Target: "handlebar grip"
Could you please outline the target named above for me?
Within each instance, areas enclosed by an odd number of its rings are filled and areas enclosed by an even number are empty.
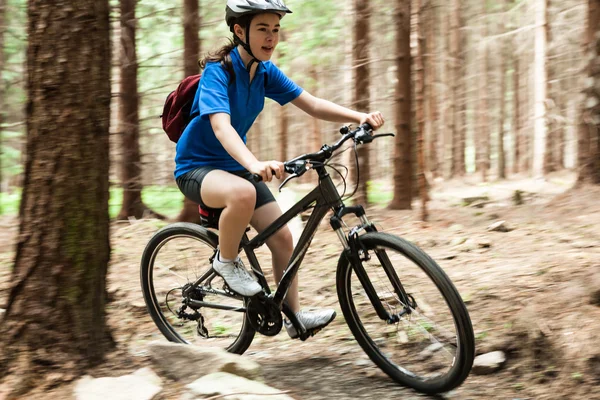
[[[261,175],[257,174],[253,174],[253,178],[255,182],[261,182],[263,180]],[[271,170],[273,176],[277,175],[275,174],[277,173],[273,170]]]
[[[373,129],[373,128],[369,123],[365,123],[361,125],[360,128],[364,129],[366,131],[372,131]]]

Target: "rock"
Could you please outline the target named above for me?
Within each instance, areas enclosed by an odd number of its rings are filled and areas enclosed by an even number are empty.
[[[451,232],[453,232],[455,233],[464,231],[464,226],[463,226],[459,224],[453,224],[447,229]]]
[[[450,246],[458,246],[466,242],[467,240],[466,238],[460,237],[454,237],[450,243]]]
[[[485,196],[477,196],[475,197],[469,197],[463,198],[463,204],[464,206],[468,206],[476,202],[485,202],[489,201],[489,197]]]
[[[478,249],[480,247],[474,239],[469,239],[461,245],[459,249],[462,252],[470,252]]]
[[[1,309],[0,307],[0,317],[7,311],[5,309]]]
[[[248,358],[235,354],[229,353],[219,348],[203,347],[165,342],[150,342],[148,349],[151,359],[159,372],[172,379],[185,383],[189,383],[205,375],[217,372],[226,372],[253,380],[262,378],[261,366]]]
[[[502,232],[508,232],[512,230],[512,229],[507,226],[505,221],[498,221],[488,226],[487,230],[489,231]]]
[[[162,390],[160,378],[149,368],[144,368],[137,371],[133,374],[114,378],[108,377],[104,377],[95,379],[87,375],[77,381],[74,391],[75,400],[151,400]]]
[[[371,365],[373,365],[371,361],[369,360],[363,359],[359,359],[355,361],[354,364],[355,365],[359,367],[373,366]]]
[[[434,355],[434,353],[442,349],[443,347],[442,343],[437,342],[433,343],[427,347],[419,354],[417,358],[422,361],[426,360],[430,358]]]
[[[584,241],[577,241],[572,244],[572,246],[575,248],[583,249],[596,247],[596,245],[594,242]]]
[[[515,190],[514,194],[513,194],[512,198],[514,205],[522,205],[524,204],[523,193],[521,190]]]
[[[472,372],[477,375],[486,375],[494,373],[502,367],[506,361],[506,357],[504,352],[500,351],[495,351],[490,353],[484,354],[476,357],[474,361]]]
[[[190,392],[185,398],[190,400],[195,399],[202,399],[215,396],[222,396],[228,400],[262,400],[266,399],[273,400],[294,400],[290,396],[283,394],[278,390],[261,383],[257,382],[238,376],[222,372],[218,372],[203,377],[186,386]]]
[[[477,241],[477,245],[481,248],[490,248],[492,245],[491,241],[489,239],[483,238],[479,238]]]
[[[600,266],[596,265],[592,267],[592,274],[586,277],[584,284],[586,285],[590,300],[589,299],[589,303],[596,306],[600,306]]]

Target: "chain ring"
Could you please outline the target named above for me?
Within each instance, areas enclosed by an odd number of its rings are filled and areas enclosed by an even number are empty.
[[[266,336],[275,336],[281,331],[283,324],[282,314],[277,305],[271,298],[265,297],[264,299],[260,300],[256,298],[251,298],[248,303],[246,315],[251,326],[258,332]]]

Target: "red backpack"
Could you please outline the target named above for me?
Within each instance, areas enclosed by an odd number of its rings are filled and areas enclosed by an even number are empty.
[[[187,125],[197,115],[190,115],[191,108],[197,91],[199,82],[201,75],[200,74],[187,77],[180,83],[176,90],[170,93],[166,100],[163,108],[163,112],[161,116],[163,129],[171,141],[177,143]]]

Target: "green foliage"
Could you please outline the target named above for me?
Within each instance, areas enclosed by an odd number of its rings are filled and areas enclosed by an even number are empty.
[[[285,64],[290,58],[304,55],[314,65],[328,64],[338,61],[343,55],[343,37],[348,34],[343,32],[343,2],[331,2],[319,0],[288,0],[287,4],[294,12],[284,18],[282,25],[282,29],[287,32],[289,31],[288,42],[293,43],[294,53],[285,52],[286,56],[281,60]]]
[[[174,217],[181,211],[183,200],[183,196],[177,187],[148,186],[143,189],[142,194],[142,199],[144,203],[153,210],[169,217]],[[122,202],[123,192],[121,188],[114,187],[110,189],[109,212],[110,218],[115,218],[120,210]]]
[[[182,208],[183,196],[177,187],[170,187],[150,186],[145,188],[142,193],[142,198],[145,204],[157,212],[167,216],[176,216]],[[0,215],[11,215],[16,216],[18,213],[21,194],[21,190],[20,189],[7,193],[0,193]],[[110,189],[109,210],[109,214],[111,218],[115,218],[120,210],[122,202],[122,189],[114,187]]]
[[[21,195],[21,189],[19,188],[7,193],[7,192],[0,193],[0,215],[18,215]]]
[[[367,194],[369,203],[372,204],[383,206],[387,205],[393,198],[393,191],[388,185],[383,182],[379,181],[369,181],[367,187],[368,185],[368,192]]]

